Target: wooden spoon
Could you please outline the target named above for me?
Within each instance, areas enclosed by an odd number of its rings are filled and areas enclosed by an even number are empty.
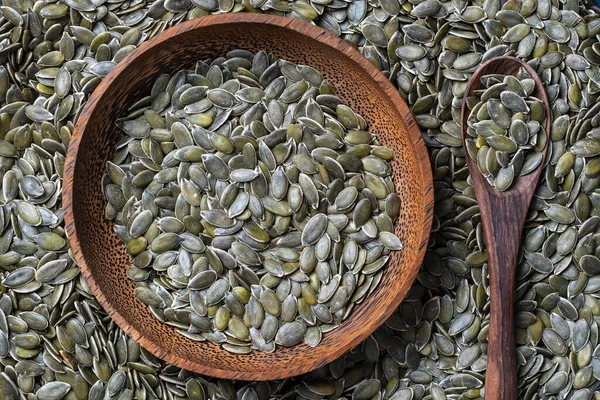
[[[461,126],[463,145],[466,154],[465,142],[467,123],[470,111],[466,99],[473,91],[481,88],[481,76],[494,73],[506,75],[515,75],[520,68],[525,68],[535,82],[534,96],[542,101],[546,117],[546,144],[542,153],[543,160],[536,170],[524,176],[518,177],[510,188],[502,193],[498,191],[488,183],[479,170],[476,161],[465,155],[479,205],[487,248],[491,306],[491,313],[487,354],[488,358],[485,391],[485,400],[505,400],[517,398],[517,385],[513,315],[513,294],[515,286],[515,272],[522,231],[530,203],[546,159],[551,123],[551,114],[549,102],[542,82],[533,68],[514,57],[503,56],[491,59],[482,65],[473,75],[466,89],[461,109]]]

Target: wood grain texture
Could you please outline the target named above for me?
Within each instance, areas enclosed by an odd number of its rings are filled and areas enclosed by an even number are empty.
[[[513,296],[515,285],[515,271],[523,227],[530,203],[546,159],[549,138],[543,151],[544,160],[536,171],[517,179],[511,188],[504,192],[499,192],[487,182],[479,170],[475,161],[465,156],[478,201],[487,249],[491,307],[490,312],[490,324],[487,355],[488,359],[485,390],[485,400],[511,400],[517,398],[517,385],[513,315]],[[474,73],[466,89],[461,112],[461,126],[463,145],[465,145],[467,122],[470,110],[466,104],[466,98],[475,90],[480,89],[482,85],[480,77],[487,74],[496,73],[515,75],[521,67],[525,68],[535,81],[535,90],[533,94],[543,102],[546,118],[546,135],[550,134],[551,120],[550,106],[542,83],[537,74],[530,66],[513,57],[497,57],[486,62]]]
[[[67,233],[77,262],[92,292],[118,326],[156,356],[185,369],[221,378],[248,380],[278,379],[308,372],[330,362],[361,342],[390,316],[408,292],[418,271],[426,250],[433,216],[433,185],[428,153],[420,132],[408,107],[386,77],[343,40],[313,25],[289,18],[241,13],[209,16],[177,25],[142,45],[122,62],[104,79],[91,96],[78,120],[68,152],[64,175],[63,201]],[[233,355],[208,342],[200,343],[189,340],[170,327],[157,321],[145,305],[134,297],[135,283],[126,277],[131,262],[125,252],[125,247],[113,231],[111,222],[104,218],[105,199],[101,192],[101,180],[116,143],[122,134],[115,126],[115,122],[137,98],[149,94],[153,82],[162,73],[173,73],[183,68],[192,68],[197,60],[218,57],[237,47],[255,52],[264,50],[295,63],[309,65],[322,72],[345,102],[364,117],[381,143],[392,148],[396,155],[392,163],[395,186],[402,200],[401,214],[394,228],[406,248],[394,253],[377,290],[336,330],[325,335],[320,345],[314,348],[301,344],[291,348],[281,348],[272,354],[254,351],[249,355]]]

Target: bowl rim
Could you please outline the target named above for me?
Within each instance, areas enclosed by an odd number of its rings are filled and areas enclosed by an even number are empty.
[[[434,199],[432,172],[427,149],[419,128],[408,106],[388,78],[347,42],[322,28],[293,18],[263,14],[240,12],[205,16],[180,23],[172,27],[143,43],[116,66],[101,82],[87,100],[77,120],[68,149],[64,170],[62,196],[65,226],[73,255],[80,270],[91,292],[113,321],[128,335],[147,350],[159,358],[178,367],[198,373],[218,378],[241,380],[270,380],[287,378],[309,372],[338,358],[368,337],[375,329],[366,330],[335,350],[322,357],[319,363],[305,363],[292,369],[279,369],[273,368],[263,371],[239,371],[215,367],[172,355],[155,342],[147,338],[124,318],[107,298],[98,284],[87,264],[75,226],[73,207],[73,193],[75,168],[81,140],[89,120],[88,116],[93,113],[96,105],[117,75],[127,68],[138,57],[150,56],[154,47],[172,39],[176,35],[203,27],[243,23],[261,24],[289,30],[334,49],[348,58],[370,77],[388,98],[402,117],[406,126],[408,142],[417,161],[414,166],[422,178],[423,219],[417,229],[421,229],[421,237],[417,237],[417,254],[414,255],[415,265],[410,266],[408,280],[414,282],[426,251],[433,219]],[[396,300],[385,309],[380,318],[382,324],[401,303],[405,296],[401,300]]]

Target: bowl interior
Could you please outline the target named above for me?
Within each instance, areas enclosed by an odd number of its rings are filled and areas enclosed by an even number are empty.
[[[409,290],[423,257],[431,224],[433,201],[431,174],[426,150],[419,131],[407,107],[387,79],[342,40],[315,27],[291,19],[239,14],[204,18],[187,22],[172,29],[142,46],[105,79],[93,94],[79,119],[70,150],[65,175],[65,211],[69,236],[77,260],[90,287],[101,303],[120,327],[155,355],[180,367],[218,377],[234,379],[273,379],[304,373],[331,361],[356,345],[387,319]],[[101,179],[116,142],[123,134],[115,127],[115,121],[140,97],[149,94],[152,83],[162,73],[173,73],[183,68],[192,69],[197,60],[215,58],[237,48],[258,51],[263,50],[295,63],[309,65],[321,72],[345,102],[364,117],[380,142],[394,150],[395,156],[392,165],[396,189],[402,200],[401,214],[394,230],[404,243],[404,250],[394,253],[378,288],[337,330],[325,335],[320,345],[314,348],[301,344],[291,348],[278,348],[275,353],[268,354],[254,351],[249,355],[233,355],[208,342],[193,342],[156,320],[145,305],[134,297],[135,284],[125,274],[131,263],[125,252],[125,247],[113,231],[113,223],[104,218],[105,201],[101,191]]]

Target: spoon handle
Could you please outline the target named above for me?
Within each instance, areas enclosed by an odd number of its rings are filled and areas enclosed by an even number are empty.
[[[485,400],[513,400],[517,398],[517,385],[514,330],[513,321],[513,296],[515,285],[515,273],[521,234],[529,202],[517,193],[513,196],[479,196],[482,219],[487,248],[491,306],[490,315],[490,324],[488,344],[488,360],[485,389]]]

